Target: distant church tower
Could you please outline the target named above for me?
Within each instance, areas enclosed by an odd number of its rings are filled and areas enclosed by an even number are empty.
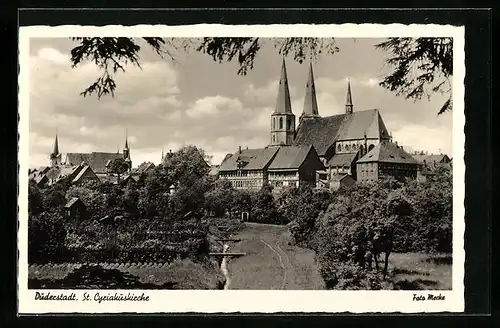
[[[58,140],[58,136],[57,133],[56,133],[53,151],[50,157],[51,166],[56,166],[61,165],[61,160],[62,156],[59,152]]]
[[[352,114],[353,112],[353,105],[351,92],[350,79],[348,81],[348,87],[347,91],[346,104],[345,106],[346,110],[346,114]]]
[[[295,129],[295,116],[292,111],[291,104],[285,61],[283,57],[281,73],[279,84],[278,95],[275,109],[271,116],[271,145],[291,145],[293,141]]]
[[[132,167],[132,162],[130,156],[130,150],[128,144],[128,135],[126,131],[125,146],[123,150],[123,156],[128,165],[128,170],[130,171]]]
[[[308,79],[306,85],[305,95],[303,109],[302,113],[300,118],[313,117],[319,117],[318,105],[317,102],[315,86],[313,70],[312,63],[310,63],[309,70]]]

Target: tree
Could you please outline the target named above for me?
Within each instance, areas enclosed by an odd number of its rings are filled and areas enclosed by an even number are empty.
[[[430,98],[433,93],[448,93],[449,97],[439,110],[438,115],[452,109],[452,85],[450,80],[453,75],[453,38],[448,37],[434,38],[407,38],[389,38],[389,40],[376,45],[376,48],[381,49],[389,53],[389,56],[386,62],[395,69],[382,80],[380,85],[408,99],[420,100],[423,96]]]
[[[30,180],[29,183],[28,205],[28,207],[29,215],[37,215],[43,212],[43,198],[39,188],[36,184],[35,182]]]
[[[170,181],[187,187],[194,185],[200,179],[207,176],[210,169],[210,167],[207,162],[209,159],[204,150],[192,145],[188,145],[175,152],[171,152],[166,155],[162,164],[162,168]]]
[[[68,191],[66,195],[67,201],[74,197],[79,198],[85,205],[87,214],[89,215],[89,218],[99,219],[103,217],[106,213],[107,204],[107,200],[106,196],[98,191],[93,190],[85,187],[75,186],[71,186]]]
[[[65,242],[66,232],[62,217],[58,213],[44,212],[39,215],[30,215],[28,222],[28,263],[37,263],[58,262],[62,261],[65,251]]]
[[[232,210],[233,200],[235,195],[235,191],[230,181],[226,180],[217,180],[215,184],[214,188],[206,193],[205,198],[206,204],[206,208],[209,210],[214,211],[216,216],[223,216],[226,210]]]
[[[98,68],[102,70],[102,74],[80,94],[86,96],[95,94],[99,98],[106,95],[113,95],[117,86],[114,77],[118,71],[125,72],[125,65],[130,64],[140,67],[139,53],[143,46],[150,47],[161,57],[168,56],[171,60],[176,61],[176,53],[180,51],[187,52],[194,50],[210,57],[216,62],[231,62],[236,59],[239,65],[237,74],[244,75],[253,68],[255,59],[260,50],[268,41],[259,37],[241,38],[222,38],[218,37],[194,38],[189,39],[150,37],[141,39],[120,37],[78,37],[71,39],[80,43],[71,50],[71,62],[73,68],[86,61],[93,62]],[[295,61],[301,63],[310,58],[317,58],[324,53],[331,54],[339,51],[333,38],[286,38],[273,40],[271,45],[278,50],[279,54],[285,56],[291,55]]]
[[[112,160],[110,164],[109,169],[111,173],[117,174],[117,178],[119,184],[120,181],[120,176],[126,172],[128,171],[129,167],[128,163],[122,158],[117,158]]]
[[[255,195],[255,200],[253,201],[252,216],[252,220],[261,223],[272,223],[276,224],[281,222],[281,218],[277,209],[275,200],[272,191],[272,187],[268,185],[264,185]]]

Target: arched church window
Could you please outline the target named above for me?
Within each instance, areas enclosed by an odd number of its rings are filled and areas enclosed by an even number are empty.
[[[375,147],[374,144],[370,144],[369,148],[368,146],[368,151],[370,151]]]
[[[273,118],[273,129],[276,129],[276,118]]]
[[[292,126],[291,121],[289,118],[287,121],[287,130],[291,130],[291,124]]]
[[[342,146],[340,143],[337,148],[339,152],[342,150]]]
[[[276,142],[275,137],[275,135],[273,135],[272,138],[272,142],[275,143]]]
[[[352,146],[352,150],[356,150],[357,146],[358,145],[354,144]]]
[[[361,144],[359,148],[361,155],[364,155],[364,150],[365,152],[364,148],[363,144],[362,146]]]
[[[279,129],[283,129],[283,119],[281,116],[279,119]]]

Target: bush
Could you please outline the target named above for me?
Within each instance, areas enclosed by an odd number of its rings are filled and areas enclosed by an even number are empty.
[[[30,216],[28,220],[28,262],[40,264],[52,262],[62,262],[67,252],[65,245],[66,230],[64,226],[63,219],[60,215],[56,213],[45,212],[37,216]]]

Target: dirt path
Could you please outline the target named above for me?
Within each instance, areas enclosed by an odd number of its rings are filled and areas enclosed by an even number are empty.
[[[228,265],[228,269],[231,281],[228,289],[273,290],[299,290],[324,289],[323,281],[320,276],[314,258],[314,251],[289,245],[290,235],[288,229],[284,226],[268,225],[247,223],[245,228],[237,234],[236,238],[241,239],[238,243],[230,246],[230,251],[247,253],[243,257],[231,259]]]

